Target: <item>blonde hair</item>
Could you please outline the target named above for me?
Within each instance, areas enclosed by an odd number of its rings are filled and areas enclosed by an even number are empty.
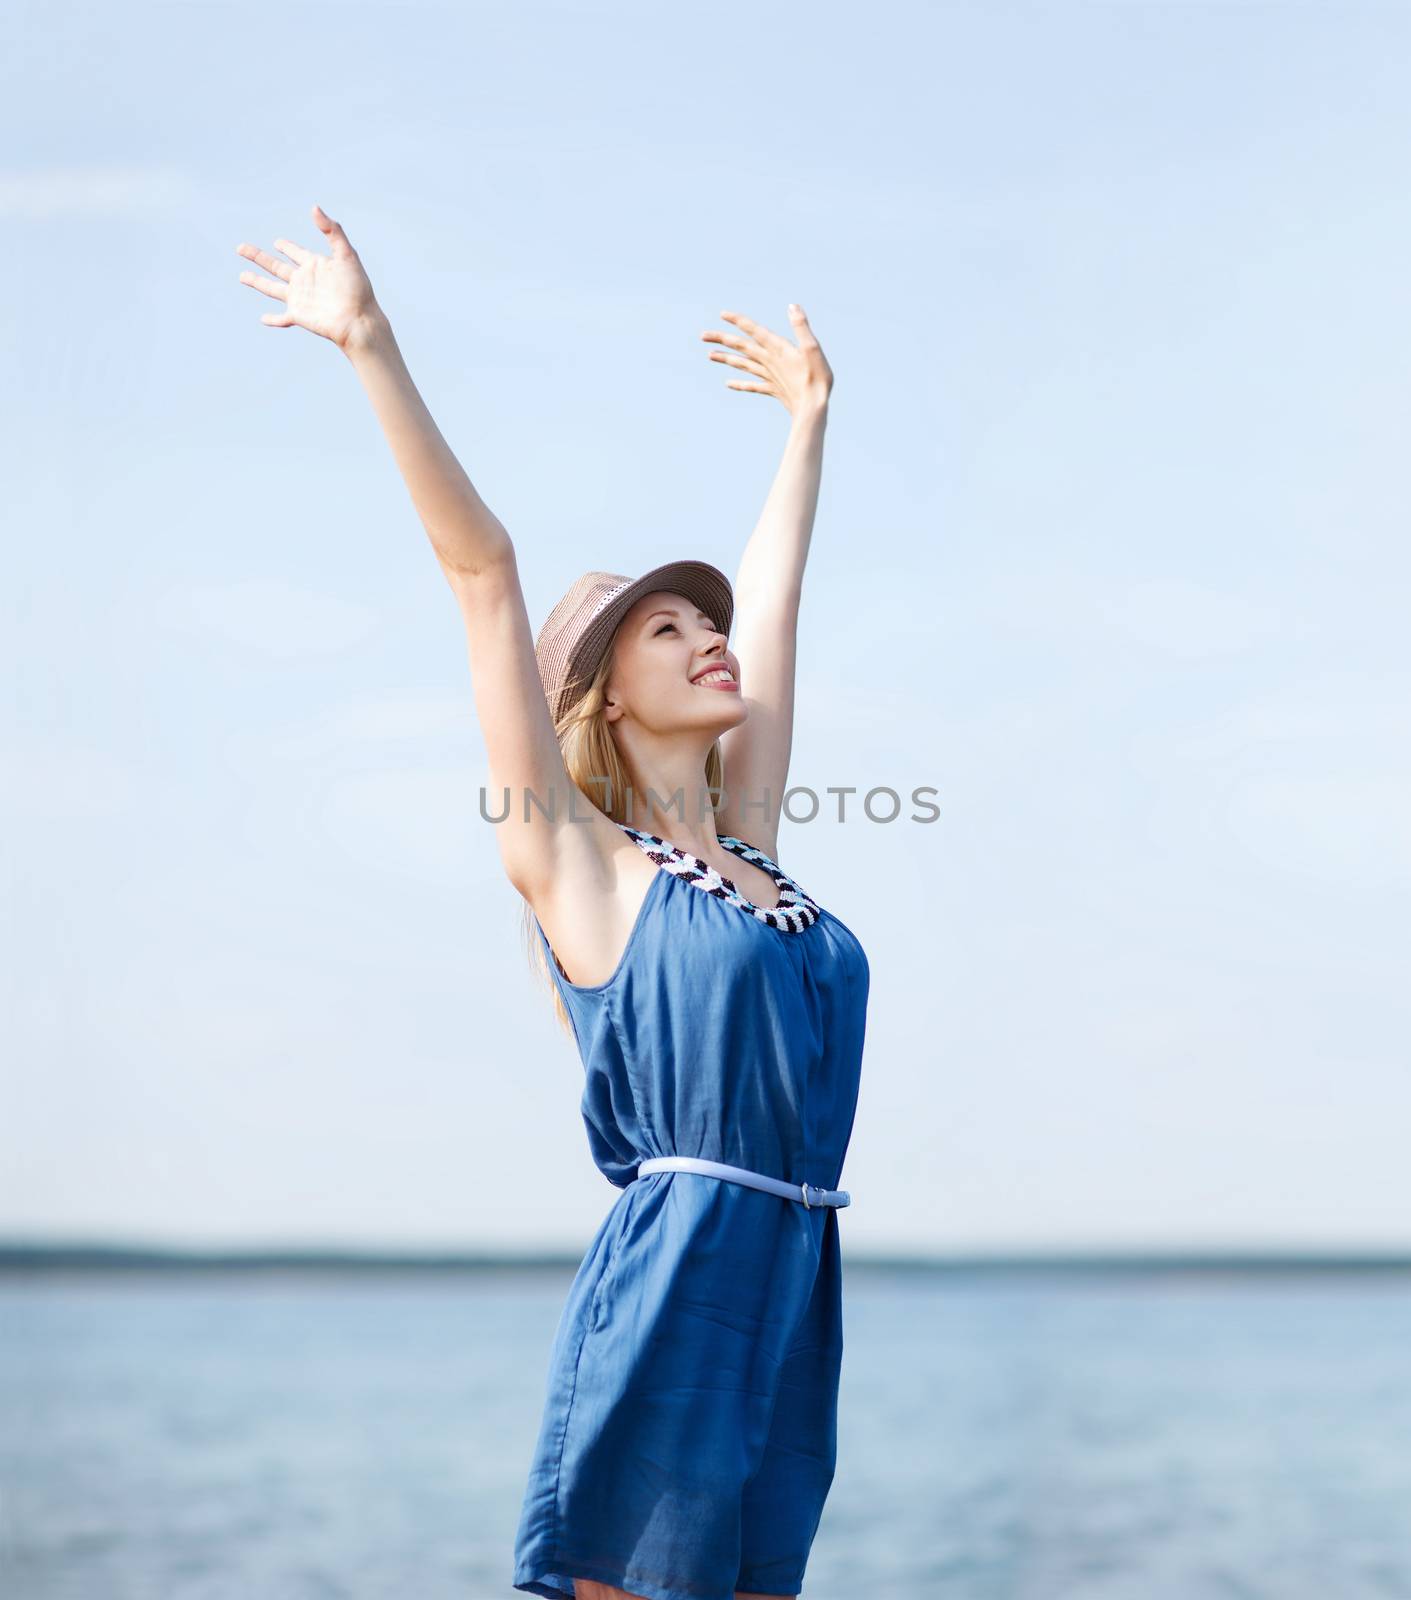
[[[555,728],[565,768],[572,783],[598,810],[616,822],[628,821],[626,799],[632,781],[604,717],[607,685],[613,669],[613,651],[609,647],[581,698],[560,719]],[[522,906],[521,935],[531,965],[550,992],[556,1017],[564,1031],[573,1034],[572,1021],[550,970],[545,942],[539,938],[533,906],[526,899]],[[704,763],[705,782],[715,806],[723,792],[723,761],[718,740],[712,743]],[[600,779],[607,778],[608,804],[604,804],[603,784]]]

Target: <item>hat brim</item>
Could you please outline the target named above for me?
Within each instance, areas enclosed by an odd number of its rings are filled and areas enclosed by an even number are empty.
[[[710,564],[695,560],[673,561],[654,568],[614,594],[589,624],[571,651],[552,714],[555,725],[582,696],[610,646],[615,632],[628,612],[645,595],[658,590],[682,594],[708,613],[728,639],[733,620],[733,591],[725,574]]]

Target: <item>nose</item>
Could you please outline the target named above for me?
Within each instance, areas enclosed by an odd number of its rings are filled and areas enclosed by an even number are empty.
[[[729,665],[726,650],[725,636],[717,632],[712,637],[712,642],[701,649],[700,656],[700,664],[692,673],[693,678],[703,668],[703,663],[709,663],[725,666]]]

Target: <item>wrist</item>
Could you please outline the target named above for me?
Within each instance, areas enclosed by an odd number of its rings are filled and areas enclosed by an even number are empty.
[[[360,356],[386,349],[395,343],[389,321],[381,307],[374,303],[370,310],[358,316],[350,327],[341,347],[345,355],[352,361]]]

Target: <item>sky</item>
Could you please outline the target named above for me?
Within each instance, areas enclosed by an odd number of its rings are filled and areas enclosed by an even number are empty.
[[[1211,4],[703,7],[198,4],[12,7],[0,56],[5,369],[4,1048],[0,1236],[181,1245],[581,1248],[618,1195],[592,1164],[579,1108],[583,1071],[519,945],[519,904],[478,803],[486,772],[460,618],[354,370],[326,340],[259,322],[274,303],[239,283],[238,242],[323,244],[309,214],[320,203],[358,248],[420,391],[468,474],[512,535],[534,629],[576,576],[694,556],[734,574],[788,436],[780,402],[732,390],[699,336],[730,308],[783,332],[791,299],[803,305],[836,375],[802,612],[791,785],[897,790],[898,821],[826,815],[781,826],[779,863],[862,939],[873,974],[861,1095],[843,1176],[847,1251],[1411,1247],[1410,743],[1407,645],[1411,16],[1398,7]],[[931,786],[937,820],[908,799]]]

